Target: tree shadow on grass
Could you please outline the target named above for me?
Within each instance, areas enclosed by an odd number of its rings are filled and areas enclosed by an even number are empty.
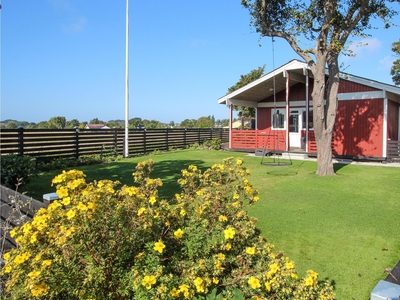
[[[152,178],[159,178],[163,181],[163,185],[159,189],[159,198],[162,199],[171,200],[176,193],[180,193],[181,189],[177,181],[181,176],[181,170],[188,168],[189,165],[195,165],[202,171],[206,170],[209,166],[204,166],[205,162],[201,160],[164,160],[160,161],[156,161],[153,166],[153,171],[150,176]],[[117,163],[112,163],[100,165],[96,168],[81,168],[86,175],[87,182],[91,182],[95,180],[107,179],[115,181],[116,180],[120,181],[122,185],[134,185],[133,174],[135,170],[137,163],[127,162],[115,162]]]

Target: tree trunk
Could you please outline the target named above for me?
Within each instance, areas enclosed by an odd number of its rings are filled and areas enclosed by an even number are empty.
[[[314,85],[312,93],[313,105],[313,109],[314,133],[317,145],[317,153],[318,169],[316,174],[322,176],[335,174],[333,166],[331,144],[333,128],[336,116],[337,102],[332,100],[332,95],[336,101],[337,91],[337,82],[331,81],[331,76],[329,76],[328,85],[328,89],[327,87],[325,77],[325,64],[326,60],[322,58],[323,59],[318,60],[318,64],[313,65],[311,69],[314,76]],[[327,94],[326,105],[325,107],[324,101]]]
[[[316,137],[317,145],[317,154],[318,168],[316,174],[319,175],[325,176],[326,175],[335,175],[332,158],[332,151],[331,144],[332,136],[332,132],[329,133],[327,130],[324,130],[319,138]]]

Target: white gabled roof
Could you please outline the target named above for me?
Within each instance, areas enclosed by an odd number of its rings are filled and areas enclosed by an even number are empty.
[[[218,104],[228,104],[232,102],[233,104],[238,105],[257,107],[257,103],[271,96],[273,96],[274,92],[277,93],[286,89],[286,80],[285,76],[286,72],[290,71],[290,85],[294,85],[300,82],[305,82],[305,73],[307,69],[309,69],[306,63],[298,60],[291,60],[286,64],[266,74],[260,78],[235,91],[224,96],[218,99]],[[383,83],[369,79],[345,73],[340,72],[340,77],[346,80],[354,82],[368,86],[391,93],[400,97],[400,87]]]

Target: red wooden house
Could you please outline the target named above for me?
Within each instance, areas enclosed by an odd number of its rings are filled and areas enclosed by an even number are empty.
[[[230,119],[232,124],[233,105],[256,107],[255,127],[250,130],[235,130],[230,127],[229,149],[254,151],[258,149],[264,149],[277,152],[302,151],[311,155],[316,154],[316,145],[313,132],[313,106],[311,95],[313,84],[313,78],[306,63],[297,60],[293,60],[249,84],[233,92],[222,97],[218,100],[219,104],[224,104],[230,106]],[[388,156],[388,141],[400,141],[400,88],[393,85],[386,84],[369,79],[340,72],[340,79],[338,95],[338,108],[332,142],[332,148],[334,156],[343,158],[362,159],[386,160]]]

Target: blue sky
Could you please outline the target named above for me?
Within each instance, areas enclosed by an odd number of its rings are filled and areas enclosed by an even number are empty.
[[[34,122],[46,121],[55,116],[65,116],[67,120],[76,119],[82,122],[97,118],[104,121],[125,118],[125,0],[106,1],[80,0],[0,0],[2,5],[1,14],[1,120],[9,119]],[[237,82],[241,75],[266,64],[267,72],[299,57],[283,40],[276,40],[274,61],[272,55],[270,38],[260,38],[249,25],[249,12],[240,5],[240,0],[169,0],[140,1],[130,0],[129,26],[130,30],[129,70],[130,98],[129,118],[137,117],[169,123],[211,115],[218,119],[229,118],[229,112],[226,107],[217,103],[218,98],[224,96],[229,88]],[[399,40],[399,28],[371,32],[374,36],[365,41],[369,44],[364,47],[354,47],[357,56],[353,58],[342,58],[346,72],[391,84],[390,68],[394,58],[390,43]],[[400,20],[397,16],[395,20],[400,25]]]

